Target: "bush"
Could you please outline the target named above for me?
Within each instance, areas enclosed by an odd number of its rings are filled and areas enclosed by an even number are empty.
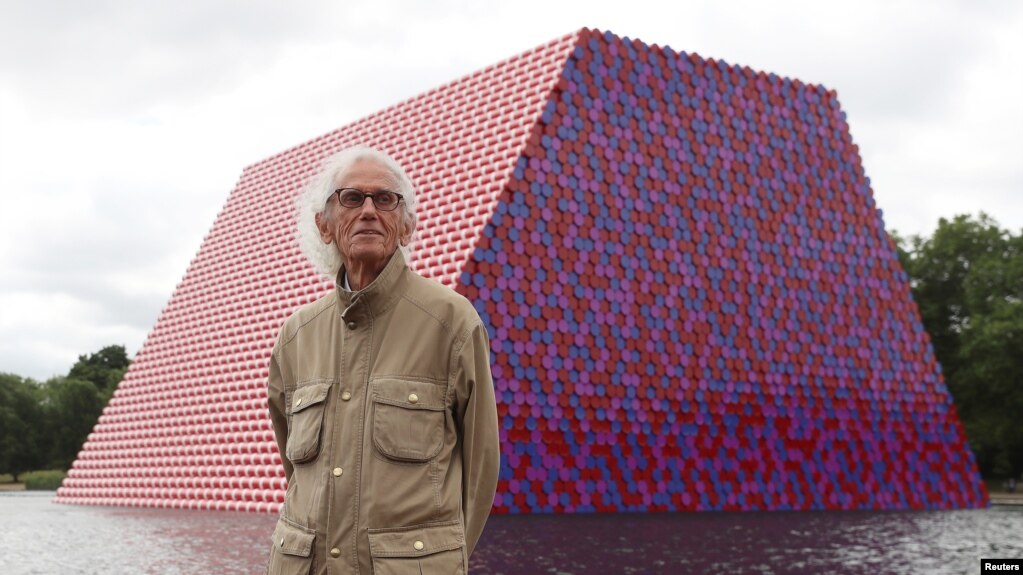
[[[59,488],[66,475],[65,471],[55,470],[44,470],[42,471],[33,471],[22,474],[19,479],[24,482],[26,490],[55,490]]]

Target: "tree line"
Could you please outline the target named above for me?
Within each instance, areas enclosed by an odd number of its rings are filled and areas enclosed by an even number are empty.
[[[962,422],[982,475],[986,478],[1019,477],[1023,470],[1023,345],[1023,236],[1001,228],[993,218],[982,213],[977,216],[959,215],[950,220],[942,218],[931,236],[900,237],[896,231],[891,233],[902,264],[910,279],[912,292]]]
[[[942,369],[982,475],[986,478],[1018,477],[1023,471],[1023,360],[1023,234],[1015,235],[984,214],[978,216],[960,215],[950,220],[940,219],[933,235],[905,237],[890,232],[902,264],[909,277],[912,293]],[[0,472],[16,476],[26,471],[40,469],[68,469],[131,362],[123,346],[113,345],[79,358],[67,375],[42,382],[0,372]]]
[[[81,355],[66,376],[54,377],[42,382],[8,373],[0,373],[0,474],[11,474],[15,482],[22,473],[34,470],[56,469],[65,470],[69,468],[130,364],[124,345],[110,345],[93,354]]]

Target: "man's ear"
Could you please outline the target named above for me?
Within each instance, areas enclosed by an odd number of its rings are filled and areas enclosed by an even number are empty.
[[[410,219],[410,223],[403,225],[403,231],[400,238],[400,242],[401,246],[407,246],[410,242],[415,231],[417,222],[414,214]]]
[[[326,244],[331,244],[334,240],[329,224],[329,218],[327,217],[322,213],[316,213],[314,217],[316,226],[320,234],[321,240]]]

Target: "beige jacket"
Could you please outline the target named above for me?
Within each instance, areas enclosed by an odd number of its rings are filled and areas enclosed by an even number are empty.
[[[274,535],[268,570],[269,574],[463,574],[492,506],[499,470],[498,420],[490,368],[488,334],[473,306],[460,295],[409,270],[399,249],[373,284],[358,292],[336,291],[300,309],[285,321],[272,353],[268,383],[269,409],[289,485],[286,498]]]

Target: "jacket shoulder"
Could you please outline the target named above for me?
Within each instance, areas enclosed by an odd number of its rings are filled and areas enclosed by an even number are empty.
[[[302,305],[291,314],[283,323],[278,338],[278,346],[286,345],[308,324],[317,320],[330,317],[330,312],[336,308],[337,302],[336,296],[333,290],[315,301]]]
[[[472,303],[466,298],[452,289],[435,281],[413,273],[411,284],[405,295],[405,299],[441,323],[448,329],[456,333],[474,327],[482,322]]]

